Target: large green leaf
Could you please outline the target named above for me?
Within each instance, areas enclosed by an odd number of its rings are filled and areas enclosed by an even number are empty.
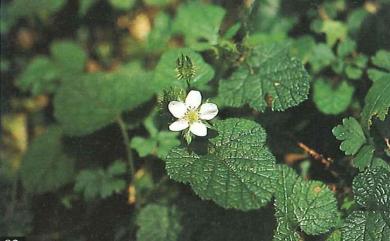
[[[353,190],[357,204],[364,210],[362,211],[355,211],[348,216],[342,230],[343,241],[387,241],[390,235],[390,171],[383,169],[368,169],[363,173],[359,174],[353,181]]]
[[[63,152],[62,137],[62,129],[57,126],[52,126],[43,134],[35,139],[24,156],[21,167],[21,178],[23,186],[27,191],[35,193],[42,193],[54,190],[72,181],[74,174],[74,160],[68,156]]]
[[[340,150],[344,151],[346,155],[352,155],[356,154],[361,147],[366,141],[366,139],[363,131],[360,125],[357,120],[352,117],[348,117],[350,118],[344,118],[343,120],[343,124],[337,126],[333,128],[332,132],[336,139],[341,140],[342,142],[340,146]]]
[[[373,85],[368,92],[365,98],[365,105],[362,112],[362,122],[364,128],[369,129],[372,124],[372,118],[377,117],[383,121],[388,113],[390,106],[390,74],[388,74],[373,82]]]
[[[280,111],[299,104],[307,98],[309,90],[309,77],[300,60],[289,57],[286,48],[280,45],[273,44],[271,45],[261,46],[253,49],[247,60],[247,64],[240,67],[232,75],[229,79],[221,80],[219,88],[219,97],[221,102],[227,106],[238,107],[242,106],[247,103],[252,107],[259,111],[264,111],[267,106],[267,102],[269,102],[273,110]]]
[[[207,154],[197,154],[195,150],[190,150],[186,148],[173,148],[166,158],[166,168],[170,177],[180,182],[189,183],[197,194],[204,199],[211,199],[220,205],[226,208],[237,208],[243,210],[255,209],[263,206],[271,199],[274,188],[273,183],[276,177],[275,164],[275,159],[268,149],[265,143],[266,139],[266,134],[263,128],[255,122],[241,119],[227,119],[227,120],[215,122],[214,126],[218,136],[209,139]]]
[[[326,232],[336,225],[339,220],[339,214],[337,210],[337,202],[332,192],[322,183],[318,181],[306,181],[297,175],[294,170],[285,166],[279,166],[280,175],[277,181],[277,187],[275,193],[275,199],[276,215],[278,222],[278,226],[275,235],[274,240],[299,240],[298,227],[306,233],[312,235]]]
[[[131,72],[123,69],[113,73],[99,73],[83,75],[76,81],[65,82],[58,91],[54,99],[55,115],[57,119],[63,126],[66,134],[70,135],[79,136],[89,134],[113,122],[119,116],[122,111],[130,110],[149,99],[153,93],[151,85],[151,75],[146,73]]]
[[[390,225],[389,227],[390,219],[390,212],[383,213],[376,211],[355,211],[347,217],[342,231],[342,241],[388,241],[390,236]]]
[[[206,63],[203,59],[202,56],[188,48],[181,48],[177,49],[172,49],[165,52],[161,57],[155,69],[154,73],[153,84],[156,89],[159,90],[170,87],[175,86],[186,88],[186,80],[178,80],[177,77],[176,67],[177,59],[182,55],[190,57],[194,67],[195,71],[194,77],[191,82],[191,86],[195,88],[200,90],[205,88],[207,83],[212,79],[214,75],[214,71],[211,66]]]
[[[354,87],[348,85],[346,81],[344,81],[334,90],[331,85],[325,81],[320,79],[314,83],[314,88],[313,93],[314,91],[313,99],[318,109],[322,112],[326,114],[331,114],[335,115],[341,113],[347,109],[351,102],[354,90]]]
[[[390,211],[390,172],[385,170],[377,169],[367,169],[364,173],[360,174],[354,179],[353,184],[353,190],[355,197],[356,202],[362,207],[368,209],[379,210],[383,210]]]
[[[225,10],[223,8],[213,5],[209,4],[205,4],[197,1],[193,1],[186,4],[181,5],[178,9],[176,17],[173,24],[173,29],[176,33],[180,33],[184,35],[186,44],[190,47],[196,49],[201,50],[209,48],[213,45],[217,44],[219,35],[218,34],[221,23],[225,14]]]
[[[181,214],[179,210],[174,206],[170,207],[158,204],[150,204],[141,209],[141,210],[137,217],[136,222],[140,228],[137,232],[137,241],[177,241],[180,233],[182,229],[180,222]]]

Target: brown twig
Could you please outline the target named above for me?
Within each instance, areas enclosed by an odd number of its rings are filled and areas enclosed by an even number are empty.
[[[324,156],[313,149],[309,147],[303,143],[302,142],[298,142],[297,145],[312,157],[316,160],[321,161],[321,163],[325,165],[327,169],[328,167],[329,169],[330,164],[333,163],[333,159],[329,158],[325,158]]]

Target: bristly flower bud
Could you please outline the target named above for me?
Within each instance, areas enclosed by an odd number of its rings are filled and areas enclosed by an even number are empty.
[[[168,103],[172,101],[184,101],[186,96],[186,92],[184,89],[177,87],[171,87],[168,89],[163,91],[163,92],[158,98],[158,107],[159,105],[160,109],[164,109],[167,108]]]
[[[180,80],[185,80],[187,83],[188,87],[190,87],[190,81],[194,78],[196,70],[195,71],[195,66],[194,66],[190,57],[186,55],[180,54],[182,55],[178,58],[177,59],[176,67],[177,77]]]

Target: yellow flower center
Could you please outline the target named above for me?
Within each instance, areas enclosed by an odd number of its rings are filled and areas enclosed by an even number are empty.
[[[188,121],[190,124],[198,121],[199,119],[199,117],[198,110],[194,109],[192,110],[188,110],[186,114],[185,115],[184,119]]]

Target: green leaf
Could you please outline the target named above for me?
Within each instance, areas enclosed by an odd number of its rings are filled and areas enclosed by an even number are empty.
[[[221,23],[225,14],[225,10],[221,7],[210,4],[205,4],[197,1],[193,1],[182,5],[178,8],[176,17],[173,24],[173,31],[184,35],[186,44],[190,47],[197,50],[202,50],[210,48],[212,45],[216,45],[218,41],[219,35],[219,31]]]
[[[311,56],[314,48],[317,46],[313,37],[308,35],[304,35],[303,37],[297,38],[292,44],[292,48],[291,46],[290,52],[292,56],[301,59],[303,63],[307,63]]]
[[[50,51],[53,59],[60,68],[64,74],[70,73],[72,74],[76,73],[80,73],[83,71],[87,58],[87,56],[85,52],[80,46],[73,42],[69,41],[59,41],[53,43],[50,47]]]
[[[157,204],[150,204],[143,208],[142,208],[136,219],[136,223],[139,227],[139,230],[137,232],[137,241],[174,241],[179,240],[179,235],[182,229],[180,222],[181,214],[179,210],[174,206],[170,207]]]
[[[381,213],[376,211],[355,211],[349,215],[345,221],[344,226],[342,230],[342,241],[386,241],[390,235],[390,226],[388,225],[390,221],[388,217],[390,216],[390,212],[385,213]]]
[[[170,38],[172,33],[171,27],[172,23],[171,24],[172,21],[168,14],[164,13],[165,12],[161,12],[155,17],[154,21],[153,28],[149,34],[148,34],[146,42],[146,49],[149,51],[162,51],[166,49]]]
[[[142,158],[148,155],[156,155],[160,158],[165,158],[168,153],[173,147],[177,146],[181,143],[177,138],[178,133],[169,131],[159,131],[155,125],[154,120],[156,113],[155,112],[144,121],[144,125],[148,132],[150,136],[146,138],[135,136],[131,141],[131,147],[135,149]]]
[[[41,56],[35,57],[29,64],[26,69],[21,75],[18,80],[18,86],[25,91],[30,90],[33,95],[37,95],[55,92],[63,79],[67,77],[67,81],[76,77],[82,73],[87,57],[83,49],[72,41],[61,41],[59,42],[55,42],[50,46],[52,58]]]
[[[345,72],[348,78],[350,79],[354,79],[354,80],[358,79],[362,76],[363,72],[363,70],[359,68],[352,65],[347,65],[345,69]]]
[[[373,83],[372,87],[369,90],[365,98],[365,105],[362,111],[362,123],[364,128],[369,129],[372,124],[372,117],[378,117],[381,121],[385,121],[384,120],[389,111],[390,103],[390,74],[384,76]]]
[[[379,50],[373,58],[372,56],[372,60],[373,64],[388,71],[390,71],[390,51],[384,50]]]
[[[185,80],[177,80],[176,61],[182,54],[186,56],[190,57],[195,69],[195,75],[191,82],[192,87],[200,90],[205,89],[206,85],[214,76],[214,71],[211,66],[207,64],[199,54],[187,48],[177,49],[172,49],[165,52],[161,57],[154,71],[153,84],[157,91],[171,87],[175,86],[180,87],[187,88]]]
[[[377,69],[371,68],[367,70],[368,76],[373,82],[374,82],[382,78],[385,78],[383,77],[390,74],[388,73]]]
[[[160,158],[165,158],[168,154],[170,150],[174,147],[178,146],[180,143],[180,142],[177,138],[177,133],[165,131],[160,131],[162,132],[159,132],[156,138],[157,138],[157,156]]]
[[[353,190],[355,197],[355,201],[362,207],[368,210],[381,210],[390,211],[390,172],[386,170],[380,169],[368,169],[364,172],[355,177],[353,184]],[[390,218],[390,216],[387,217]]]
[[[189,150],[185,148],[173,148],[166,158],[166,168],[170,177],[175,180],[180,182],[189,183],[197,194],[203,199],[210,199],[225,208],[234,208],[245,210],[260,208],[270,201],[274,187],[273,183],[276,177],[275,164],[275,159],[266,146],[266,134],[263,128],[255,122],[247,120],[233,118],[222,121],[215,122],[214,127],[217,132],[217,136],[209,139],[208,150],[207,154],[198,154],[193,150]]]
[[[135,0],[109,0],[109,2],[112,6],[113,7],[119,10],[124,10],[122,11],[130,10],[133,6],[135,4]]]
[[[79,3],[79,15],[83,16],[84,15],[88,12],[88,10],[98,1],[96,0],[80,0]]]
[[[141,137],[134,137],[131,141],[131,148],[134,148],[138,153],[140,157],[144,157],[148,155],[153,153],[157,145],[157,140],[153,139],[148,139]]]
[[[55,115],[58,121],[62,124],[67,135],[82,136],[93,132],[113,122],[122,111],[130,110],[134,108],[147,100],[152,96],[153,92],[150,85],[151,77],[149,73],[139,73],[122,69],[112,73],[99,73],[83,75],[76,81],[65,82],[60,88],[54,99]]]
[[[312,68],[315,73],[330,65],[332,62],[336,60],[336,57],[329,46],[325,44],[318,44],[313,50],[313,51],[309,59],[309,63],[310,63]]]
[[[364,145],[359,151],[356,156],[353,160],[353,165],[358,168],[359,168],[360,171],[364,170],[364,168],[368,166],[371,162],[374,154],[375,148],[370,145]]]
[[[344,151],[346,155],[355,155],[363,144],[366,142],[366,139],[362,129],[360,125],[357,120],[351,117],[347,118],[343,118],[343,124],[339,125],[334,128],[333,128],[332,132],[336,139],[341,140],[342,142],[340,146],[340,150]]]
[[[42,56],[37,56],[30,62],[17,81],[18,86],[24,91],[31,90],[32,95],[38,95],[46,93],[52,93],[57,88],[58,84],[56,81],[60,76],[59,70],[55,64],[51,62],[51,60],[46,57]]]
[[[258,47],[252,50],[251,56],[247,60],[247,65],[242,66],[232,74],[232,76],[228,79],[220,81],[219,90],[219,99],[225,105],[235,107],[240,107],[247,103],[252,107],[259,111],[264,111],[267,106],[267,101],[271,102],[272,110],[281,111],[298,104],[307,99],[309,88],[309,77],[300,60],[289,57],[286,48],[275,44]]]
[[[327,44],[331,47],[335,44],[337,40],[344,40],[347,35],[347,28],[343,23],[343,22],[331,20],[329,19],[330,20],[325,20],[322,25],[321,32],[324,32],[326,36],[326,40]]]
[[[365,211],[355,211],[348,216],[342,230],[343,240],[350,241],[365,241],[388,240],[390,233],[390,172],[383,169],[367,169],[364,173],[360,173],[353,181],[353,190],[357,204]]]
[[[336,226],[339,220],[339,214],[337,210],[337,202],[332,192],[328,189],[326,185],[318,181],[306,181],[297,175],[294,170],[285,166],[279,166],[279,171],[280,175],[277,179],[277,187],[275,193],[275,200],[276,216],[278,221],[278,225],[274,240],[299,240],[298,227],[306,233],[312,235],[328,232],[331,228]]]
[[[337,229],[338,230],[336,230],[333,232],[331,234],[326,240],[327,241],[342,241],[341,231]]]
[[[326,114],[331,114],[335,115],[339,114],[343,112],[347,109],[351,102],[354,90],[353,86],[348,85],[346,81],[342,81],[342,82],[338,87],[334,89],[329,83],[322,79],[318,79],[314,84],[314,88],[313,93],[314,91],[313,99],[318,109],[322,112]]]
[[[94,199],[98,197],[103,198],[107,198],[115,193],[119,193],[126,187],[126,183],[124,179],[117,177],[126,173],[126,165],[121,161],[116,161],[107,168],[107,170],[100,169],[92,170],[94,169],[80,171],[76,178],[76,182],[74,188],[75,192],[83,193],[85,200],[90,200]]]
[[[343,58],[353,53],[354,50],[355,52],[356,47],[356,43],[355,41],[348,38],[341,42],[339,43],[337,47],[337,53],[338,57],[342,57]]]
[[[12,27],[12,25],[16,23],[19,18],[30,17],[36,16],[44,20],[49,16],[57,12],[66,4],[66,0],[33,0],[35,1],[27,0],[14,0],[6,4],[4,10],[6,18],[6,23],[8,28]],[[2,14],[3,17],[3,11]]]
[[[160,7],[165,6],[173,2],[172,0],[143,0],[144,3],[151,6],[155,6]]]
[[[35,139],[25,154],[22,161],[21,168],[21,178],[23,186],[28,192],[37,193],[42,193],[55,190],[72,181],[74,173],[74,160],[65,154],[63,150],[62,139],[62,129],[57,126],[51,126],[45,133]]]
[[[373,64],[383,69],[376,69],[372,68],[368,69],[368,75],[371,80],[375,82],[380,79],[383,78],[389,78],[390,73],[390,52],[385,50],[379,50],[374,57],[371,58]]]
[[[390,165],[384,160],[380,158],[376,157],[372,159],[372,162],[371,167],[374,168],[382,169],[386,170],[390,172]]]

